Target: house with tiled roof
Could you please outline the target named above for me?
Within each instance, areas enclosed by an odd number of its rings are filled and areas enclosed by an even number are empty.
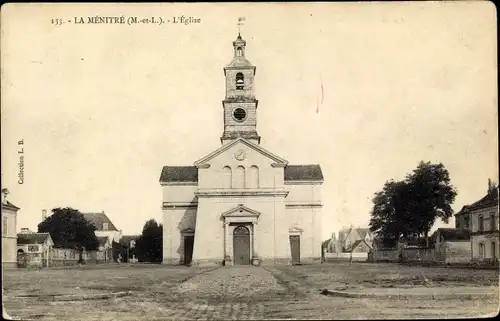
[[[2,267],[7,268],[12,268],[16,267],[17,257],[16,251],[17,239],[16,231],[17,217],[17,213],[20,208],[16,206],[7,200],[7,197],[9,193],[8,189],[5,188],[1,190],[2,196],[1,208],[2,216]]]
[[[255,97],[254,86],[256,68],[245,57],[246,41],[239,35],[233,43],[233,58],[231,63],[224,68],[226,94],[222,102],[223,131],[220,140],[221,146],[187,166],[163,166],[159,179],[162,190],[163,228],[163,264],[204,264],[245,265],[265,263],[297,263],[321,260],[322,208],[321,189],[324,179],[320,164],[296,165],[264,148],[261,144],[261,137],[257,132],[257,106],[259,102]]]
[[[93,224],[96,228],[95,235],[97,236],[99,243],[99,247],[97,251],[92,251],[90,254],[90,262],[112,262],[114,256],[113,251],[113,242],[119,243],[122,236],[122,231],[117,229],[116,227],[104,211],[100,212],[92,212],[82,213],[85,218]]]
[[[96,212],[82,213],[86,219],[92,223],[96,228],[95,233],[97,237],[102,237],[104,236],[109,238],[111,243],[113,242],[119,242],[122,236],[122,231],[117,229],[113,223],[105,213],[104,211],[100,212]]]
[[[489,179],[487,194],[477,201],[464,207],[460,212],[455,215],[456,221],[458,215],[458,220],[463,220],[466,216],[470,226],[471,246],[472,253],[471,255],[473,260],[484,261],[498,261],[499,253],[499,207],[498,186]]]
[[[336,240],[336,247],[337,251],[346,253],[349,252],[368,252],[373,246],[374,236],[372,232],[367,228],[358,228],[351,227],[342,229],[338,233],[338,237]],[[362,241],[364,242],[357,242]]]
[[[47,267],[51,265],[52,250],[54,243],[49,233],[38,233],[32,232],[25,228],[23,228],[17,236],[17,253],[19,260],[18,262],[20,267],[29,267],[33,266],[42,267]]]

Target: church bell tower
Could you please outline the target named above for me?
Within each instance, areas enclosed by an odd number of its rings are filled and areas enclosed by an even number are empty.
[[[245,57],[246,42],[239,33],[237,39],[233,41],[234,55],[232,62],[224,68],[224,72],[226,80],[226,95],[223,101],[224,119],[224,131],[221,138],[221,143],[224,144],[227,142],[241,137],[258,144],[260,143],[260,137],[256,130],[256,111],[258,103],[255,97],[254,90],[254,80],[256,69]]]

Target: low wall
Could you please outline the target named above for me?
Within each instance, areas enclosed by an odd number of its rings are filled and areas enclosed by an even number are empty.
[[[438,261],[442,261],[439,256],[441,256],[435,249],[431,248],[407,248],[402,250],[401,255],[402,253],[402,261],[405,262],[411,262],[420,261],[427,262]]]
[[[400,250],[374,250],[374,251],[370,252],[368,256],[368,261],[375,262],[398,262]]]
[[[472,256],[471,244],[470,241],[457,241],[455,242],[447,242],[444,249],[445,253],[445,263],[464,263],[471,262]]]
[[[423,263],[458,264],[471,262],[471,256],[470,241],[456,241],[454,242],[447,242],[439,244],[432,248],[406,248],[399,250],[376,250],[370,253],[369,256],[368,261],[375,262],[400,262],[414,263],[419,262]]]
[[[351,260],[351,253],[325,253],[325,262],[343,261],[347,261]],[[367,261],[368,257],[368,253],[364,252],[353,252],[352,255],[352,261]]]

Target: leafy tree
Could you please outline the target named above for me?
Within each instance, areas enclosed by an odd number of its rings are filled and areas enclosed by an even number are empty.
[[[421,235],[425,236],[427,245],[428,245],[429,232],[435,222],[438,218],[448,224],[449,219],[453,214],[453,210],[451,206],[456,198],[457,193],[454,187],[450,183],[449,173],[442,163],[432,164],[429,162],[420,162],[418,166],[406,179],[411,189],[411,193],[408,206],[411,214],[414,218],[415,232]]]
[[[395,243],[400,237],[412,238],[424,235],[428,246],[428,234],[437,217],[447,223],[453,212],[451,206],[457,194],[450,182],[449,174],[443,164],[432,164],[428,162],[420,162],[416,169],[406,176],[405,180],[396,182],[392,181],[386,182],[382,190],[376,193],[373,199],[373,206],[371,214],[370,227],[371,231],[381,235],[384,243]]]
[[[149,219],[145,224],[143,228],[142,234],[137,240],[136,245],[137,257],[140,262],[162,262],[163,251],[163,247],[162,243],[163,239],[163,228],[162,224],[158,224],[154,219]]]
[[[404,237],[411,233],[411,228],[409,223],[405,218],[408,214],[405,208],[405,201],[404,197],[407,193],[408,187],[403,180],[397,182],[392,180],[385,183],[383,189],[375,194],[373,201],[373,207],[369,226],[371,231],[376,233],[381,236],[384,244],[394,244],[398,241],[400,237]]]
[[[49,233],[56,246],[63,248],[71,248],[77,250],[79,253],[78,263],[83,263],[83,250],[97,250],[99,243],[95,233],[96,227],[83,216],[78,210],[68,207],[65,208],[56,208],[52,209],[52,215],[48,217],[38,225],[38,232],[43,233]]]

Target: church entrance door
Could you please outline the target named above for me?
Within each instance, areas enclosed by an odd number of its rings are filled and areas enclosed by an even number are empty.
[[[235,228],[233,234],[233,247],[234,265],[250,265],[250,233],[248,228],[244,226],[240,225]]]
[[[291,248],[292,264],[300,264],[300,236],[298,235],[290,235],[290,244]]]
[[[194,242],[194,236],[190,235],[191,236],[184,236],[184,263],[185,265],[189,265],[191,263],[192,259],[193,250]]]

